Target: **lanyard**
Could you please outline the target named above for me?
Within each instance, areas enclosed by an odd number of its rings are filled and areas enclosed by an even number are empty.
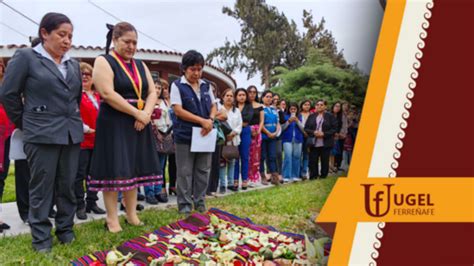
[[[134,60],[132,58],[131,61],[131,69],[128,67],[124,61],[121,56],[114,51],[112,51],[111,56],[116,60],[131,82],[138,99],[137,103],[137,107],[139,110],[143,110],[144,106],[144,102],[142,99],[142,81],[136,65]]]
[[[320,115],[316,116],[316,124],[317,122],[316,130],[320,131],[322,126],[322,124],[324,121],[324,117],[322,116],[318,124],[318,121],[317,123],[318,117]]]

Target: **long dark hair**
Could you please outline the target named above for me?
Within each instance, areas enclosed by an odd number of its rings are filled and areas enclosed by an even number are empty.
[[[126,32],[133,31],[138,35],[136,28],[131,24],[127,22],[120,22],[115,25],[107,24],[106,25],[106,26],[109,30],[106,36],[106,42],[105,51],[107,55],[109,53],[110,45],[113,39],[117,39],[126,33]]]
[[[290,110],[291,107],[295,107],[297,111],[296,110],[296,115],[298,118],[300,111],[298,104],[296,102],[292,102],[288,104],[287,103],[287,108],[286,113],[289,115],[291,115]]]
[[[331,112],[337,119],[342,121],[342,106],[341,102],[337,101],[331,106]],[[338,104],[340,105],[340,109],[338,113],[334,113],[334,109],[337,104]]]
[[[45,14],[41,20],[38,31],[38,37],[35,38],[31,40],[31,46],[34,47],[41,43],[45,43],[44,42],[43,38],[41,34],[41,29],[43,29],[49,34],[54,30],[58,29],[62,23],[72,24],[71,20],[65,15],[60,13],[50,12],[46,14]]]
[[[246,96],[246,99],[244,103],[245,105],[248,104],[249,104],[249,99],[247,90],[246,90],[243,88],[237,88],[234,93],[235,104],[237,107],[238,103],[236,99],[238,98],[237,97],[237,96],[239,92],[244,92]]]
[[[309,112],[313,106],[312,102],[310,101],[312,100],[305,99],[307,100],[303,100],[300,104],[300,111],[303,110],[303,105],[308,102],[310,105],[310,110],[307,111]]]
[[[248,95],[248,91],[249,93],[251,89],[255,89],[256,93],[255,98],[255,102],[259,102],[258,93],[257,87],[255,85],[251,85],[247,87],[247,97]]]

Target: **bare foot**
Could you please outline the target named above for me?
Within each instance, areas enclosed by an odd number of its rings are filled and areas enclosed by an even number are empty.
[[[107,227],[109,232],[113,233],[117,233],[122,231],[122,229],[119,222],[118,221],[112,222],[110,222],[106,221]]]
[[[130,224],[135,226],[139,226],[143,224],[142,223],[138,217],[138,216],[134,215],[136,216],[130,217],[127,215],[126,217],[126,221]]]

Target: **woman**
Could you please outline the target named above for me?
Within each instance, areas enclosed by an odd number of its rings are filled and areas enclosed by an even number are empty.
[[[302,117],[299,113],[298,104],[294,103],[290,103],[287,113],[284,118],[286,122],[282,126],[282,137],[284,154],[283,171],[283,177],[285,182],[299,181],[301,160],[302,149],[302,145],[304,137],[304,127],[302,123]]]
[[[98,207],[96,202],[98,199],[96,191],[92,191],[87,188],[87,192],[86,203],[84,200],[84,181],[89,172],[90,166],[90,162],[92,157],[95,139],[95,134],[96,122],[99,110],[100,98],[99,93],[93,90],[92,73],[93,69],[92,66],[86,63],[80,63],[80,67],[82,76],[82,84],[83,88],[81,104],[80,107],[81,117],[83,121],[84,133],[84,140],[81,144],[81,149],[79,157],[79,164],[75,184],[75,191],[77,203],[77,208],[76,215],[78,219],[83,220],[87,219],[87,213],[93,212],[97,214],[106,214],[105,210]]]
[[[276,140],[278,132],[281,130],[279,120],[278,112],[272,106],[272,99],[273,95],[271,91],[265,91],[262,95],[262,100],[264,107],[263,109],[264,113],[264,125],[262,129],[262,162],[266,160],[266,164],[271,175],[271,183],[275,185],[279,185],[280,183],[279,174],[278,176],[276,161]],[[265,176],[265,164],[262,163],[260,166],[260,173],[262,177]]]
[[[155,138],[158,145],[161,137],[170,134],[172,124],[171,119],[169,115],[169,104],[163,99],[162,88],[162,84],[160,79],[156,79],[154,85],[155,85],[156,93],[158,98],[155,106],[154,113],[152,116],[152,127]],[[168,202],[168,199],[165,187],[163,184],[151,185],[145,187],[146,202],[152,205],[156,205],[160,202],[164,203]],[[160,161],[160,164],[162,167],[163,176],[165,172],[164,166],[167,158],[167,154],[160,152],[157,146],[158,157]]]
[[[231,88],[227,88],[222,94],[221,98],[223,104],[221,108],[225,110],[227,115],[227,122],[232,130],[226,137],[226,145],[230,145],[238,147],[240,145],[241,141],[240,135],[242,131],[242,117],[239,108],[236,108],[234,104],[234,95]],[[221,163],[220,171],[219,175],[220,193],[226,193],[226,187],[234,187],[234,173],[235,159],[227,160],[223,157],[223,163]],[[226,180],[226,175],[227,177],[227,183]],[[237,187],[238,189],[238,182]]]
[[[315,105],[316,113],[314,113],[309,116],[304,128],[309,137],[312,137],[314,141],[309,149],[309,163],[310,179],[323,178],[327,177],[329,169],[329,160],[330,152],[334,144],[334,135],[337,131],[337,122],[333,115],[326,111],[327,102],[324,100],[318,100]],[[321,163],[321,171],[319,171],[319,163]]]
[[[213,128],[213,122],[217,111],[215,102],[215,98],[210,88],[209,83],[201,79],[204,65],[204,57],[198,51],[190,50],[184,54],[182,58],[181,69],[183,73],[182,77],[173,82],[171,90],[171,103],[176,118],[173,122],[174,126],[174,137],[176,145],[177,187],[177,199],[179,212],[185,216],[189,216],[193,208],[202,213],[207,211],[205,200],[211,166],[212,152],[190,152],[192,132],[193,127],[201,127],[201,135],[206,136]]]
[[[251,133],[251,129],[249,124],[253,116],[253,110],[252,106],[248,101],[249,98],[247,92],[244,88],[239,88],[235,91],[234,96],[236,102],[236,106],[239,110],[241,114],[242,120],[242,130],[240,136],[241,141],[239,147],[239,157],[236,161],[234,169],[234,184],[228,188],[233,191],[237,191],[239,186],[239,182],[240,174],[242,182],[241,187],[245,191],[248,187],[249,163],[249,159],[250,147],[252,139]]]
[[[17,127],[23,130],[24,146],[31,172],[31,179],[29,183],[29,222],[31,229],[33,247],[36,251],[44,253],[51,251],[52,243],[51,231],[52,226],[47,216],[55,200],[57,208],[57,213],[55,219],[55,234],[61,243],[71,243],[75,238],[73,230],[74,216],[76,209],[76,200],[74,192],[74,184],[79,160],[80,144],[83,140],[83,127],[79,109],[82,91],[79,63],[70,57],[67,53],[71,46],[73,30],[73,25],[68,17],[59,13],[47,13],[41,20],[38,31],[39,41],[35,47],[18,49],[10,61],[6,71],[3,85],[0,94],[0,99],[4,106],[8,116]]]
[[[4,152],[0,157],[0,204],[2,201],[3,193],[5,185],[5,180],[8,175],[10,162],[9,158],[10,144],[10,136],[15,126],[9,121],[2,104],[0,104],[0,151]],[[0,58],[0,86],[3,79],[5,67],[4,65],[3,58]],[[10,229],[9,225],[0,220],[0,232]]]
[[[263,126],[264,118],[263,106],[258,102],[258,93],[257,89],[253,84],[247,88],[248,98],[251,105],[253,109],[253,115],[249,123],[252,138],[251,143],[249,162],[249,170],[248,177],[250,181],[249,186],[256,186],[260,178],[259,172],[260,168],[261,154],[261,145],[262,143],[261,134]],[[269,184],[265,175],[261,176],[261,182],[264,186]]]
[[[176,168],[175,153],[170,153],[172,154],[168,154],[167,162],[168,166],[169,183],[168,192],[169,195],[177,195],[176,188]],[[166,80],[162,79],[160,79],[162,87],[162,97],[163,101],[170,107],[168,110],[171,121],[171,125],[172,124],[175,118],[175,116],[172,107],[171,109],[170,95],[170,89],[169,84]],[[163,165],[163,169],[166,169],[166,165]],[[173,134],[173,130],[171,128],[171,134]],[[165,172],[162,173],[165,174]]]
[[[306,180],[308,177],[308,149],[306,144],[307,138],[308,136],[306,132],[303,132],[304,138],[302,148],[302,158],[303,158],[301,166],[301,171],[300,176],[302,180]],[[308,118],[310,114],[310,110],[312,107],[311,101],[309,100],[304,100],[300,105],[300,110],[301,119],[303,127],[304,127]]]
[[[221,159],[221,152],[223,145],[220,143],[216,143],[215,150],[212,154],[210,175],[208,183],[207,191],[206,195],[211,196],[216,196],[219,184],[219,180]],[[227,119],[227,114],[226,109],[222,108],[221,99],[217,95],[218,90],[217,85],[213,82],[209,80],[211,91],[212,89],[212,94],[216,96],[215,99],[215,103],[217,111],[215,118],[220,122],[225,122]]]
[[[93,76],[94,85],[104,101],[100,107],[100,112],[97,120],[96,139],[91,166],[89,186],[91,190],[103,192],[107,216],[105,226],[109,232],[116,233],[122,231],[117,212],[117,204],[118,190],[123,192],[126,209],[126,223],[136,226],[143,226],[136,212],[138,186],[153,185],[162,183],[162,173],[157,153],[155,149],[156,145],[150,122],[157,98],[150,72],[143,62],[133,58],[137,45],[137,32],[134,26],[126,22],[121,22],[110,28],[107,37],[106,54],[96,58],[94,65]],[[109,46],[112,40],[115,48],[109,53]]]
[[[342,127],[342,115],[341,104],[340,102],[336,102],[332,105],[331,109],[331,113],[336,119],[336,132],[334,136],[335,143],[331,151],[330,159],[329,170],[332,173],[337,173],[337,172],[340,167],[339,162],[340,164],[339,157],[342,157],[342,152],[341,147],[339,141],[340,132]]]
[[[279,134],[276,139],[276,157],[277,171],[279,176],[279,180],[283,181],[282,175],[283,155],[283,146],[282,142],[281,135]],[[278,113],[279,121],[280,125],[284,123],[285,122],[284,118],[286,111],[286,100],[282,99],[281,100],[279,95],[275,93],[273,97],[274,107],[276,109]]]

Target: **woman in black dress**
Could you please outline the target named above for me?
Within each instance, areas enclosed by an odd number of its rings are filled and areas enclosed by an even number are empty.
[[[258,101],[258,93],[257,89],[253,84],[247,88],[247,90],[249,101],[252,106],[253,110],[253,115],[249,123],[251,130],[251,141],[249,163],[249,167],[248,178],[250,182],[249,186],[256,186],[260,178],[263,185],[267,185],[269,184],[265,175],[260,177],[261,144],[262,142],[261,134],[263,127],[264,117],[263,106]]]
[[[109,231],[114,233],[122,231],[117,214],[117,194],[119,190],[123,192],[127,208],[126,215],[126,222],[133,225],[142,225],[136,213],[137,191],[138,186],[162,184],[162,173],[155,147],[156,147],[150,123],[151,114],[154,108],[157,98],[152,77],[146,65],[139,60],[133,59],[137,45],[137,32],[133,25],[125,22],[121,22],[113,27],[109,26],[110,31],[107,37],[106,55],[100,56],[95,60],[93,75],[94,84],[104,101],[101,105],[97,121],[96,140],[91,167],[90,190],[103,191],[107,215],[106,225]],[[113,40],[114,48],[109,55],[108,50],[111,40]]]

